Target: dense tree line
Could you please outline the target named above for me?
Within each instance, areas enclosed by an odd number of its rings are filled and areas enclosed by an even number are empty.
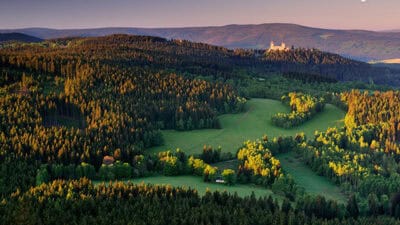
[[[166,151],[153,155],[148,154],[135,156],[132,163],[122,162],[118,160],[114,162],[114,157],[110,156],[104,157],[103,162],[97,170],[93,165],[83,162],[79,165],[71,164],[66,165],[60,164],[43,164],[37,169],[36,178],[36,185],[59,179],[69,180],[72,179],[77,179],[85,177],[94,180],[112,181],[124,179],[129,179],[160,174],[167,176],[189,175],[202,176],[205,182],[215,182],[216,178],[224,172],[200,159],[193,156],[188,156],[182,151],[178,149],[175,151]],[[232,174],[228,171],[225,171],[232,181],[228,184],[234,184],[236,179],[236,173]],[[107,162],[107,158],[112,159],[111,162]]]
[[[228,79],[226,82],[235,87],[240,95],[249,98],[268,98],[280,100],[282,95],[286,95],[291,92],[298,92],[318,97],[323,97],[328,103],[332,103],[330,97],[344,92],[348,92],[354,89],[359,89],[375,91],[375,90],[382,91],[392,90],[392,88],[385,86],[365,83],[360,81],[356,81],[340,82],[336,83],[304,81],[304,78],[291,78],[282,76],[277,74],[266,77],[261,76],[239,79]],[[309,75],[303,75],[307,77]]]
[[[52,224],[67,221],[71,224],[242,224],[288,224],[292,225],[303,224],[398,224],[396,220],[386,217],[362,217],[355,219],[349,214],[340,210],[336,204],[321,197],[313,199],[309,198],[303,200],[294,205],[285,200],[281,206],[270,197],[257,198],[253,196],[242,198],[222,192],[207,193],[201,198],[196,190],[176,188],[169,186],[152,186],[118,182],[94,186],[88,179],[82,179],[78,181],[65,181],[59,180],[32,188],[25,192],[17,191],[9,198],[3,200],[0,204],[0,220],[2,224],[24,224],[29,223]]]
[[[324,108],[325,104],[325,100],[323,98],[319,98],[304,94],[300,93],[296,93],[292,92],[287,95],[282,96],[281,100],[285,104],[289,105],[291,109],[291,113],[280,113],[276,114],[271,117],[271,121],[274,125],[285,128],[291,128],[302,124],[313,117],[317,113],[321,112]]]
[[[384,144],[389,148],[391,144],[396,144],[392,142],[400,141],[400,91],[376,92],[371,94],[368,92],[353,91],[342,95],[343,100],[347,102],[349,109],[345,119],[345,124],[350,130],[354,127],[366,124],[374,124],[381,125],[382,128],[381,137],[379,137],[379,141],[387,140],[389,142]]]
[[[267,51],[263,57],[263,60],[267,61],[273,67],[283,72],[307,73],[310,74],[320,74],[330,79],[334,79],[340,81],[353,81],[360,80],[366,82],[372,81],[378,84],[386,84],[395,86],[400,84],[397,77],[399,76],[399,71],[374,67],[366,63],[360,62],[345,58],[339,55],[331,53],[323,52],[317,49],[312,49],[296,48],[289,51]]]
[[[275,61],[290,62],[295,62],[301,64],[322,64],[322,65],[326,64],[339,65],[343,64],[344,65],[348,65],[357,66],[365,64],[361,62],[356,61],[345,58],[337,54],[323,52],[317,49],[295,48],[297,49],[292,49],[288,51],[267,51],[265,55],[265,60]]]
[[[324,76],[317,74],[304,73],[294,72],[285,72],[281,75],[284,77],[290,79],[294,79],[302,81],[306,83],[336,83],[339,81],[334,78],[332,78]]]
[[[197,156],[199,158],[203,160],[204,162],[212,164],[213,163],[218,163],[216,162],[231,160],[236,158],[236,156],[230,152],[222,152],[222,148],[220,146],[217,148],[216,149],[211,146],[204,145],[202,151],[202,153]]]
[[[59,179],[63,179],[68,180],[73,179],[77,179],[85,177],[92,180],[102,180],[107,181],[121,179],[129,179],[137,177],[141,175],[138,167],[134,167],[127,163],[123,163],[117,160],[114,164],[110,165],[104,164],[99,168],[97,173],[94,166],[86,163],[82,163],[79,165],[73,165],[53,164],[49,165],[43,164],[41,166],[37,171],[36,176],[36,185]]]

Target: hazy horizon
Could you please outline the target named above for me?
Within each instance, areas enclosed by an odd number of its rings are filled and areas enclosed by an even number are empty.
[[[161,28],[221,26],[235,24],[241,25],[250,24],[279,23],[292,23],[312,27],[332,29],[354,29],[379,31],[400,29],[400,0],[363,0],[335,0],[330,2],[318,0],[304,0],[300,2],[293,2],[293,0],[282,0],[274,2],[266,0],[252,0],[251,3],[240,0],[220,0],[216,1],[206,0],[201,1],[187,0],[172,0],[168,2],[161,0],[138,0],[134,1],[124,0],[113,1],[101,0],[86,0],[82,3],[78,0],[65,1],[53,0],[43,0],[39,2],[24,0],[5,1],[0,0],[0,29],[15,29],[36,27],[58,29],[82,29],[89,28],[122,27]]]
[[[157,26],[146,26],[148,27],[142,26],[107,26],[85,27],[68,27],[64,28],[54,27],[36,26],[26,27],[8,28],[4,28],[0,27],[0,30],[9,30],[32,29],[40,29],[63,30],[75,30],[98,29],[106,29],[111,28],[109,29],[116,28],[114,29],[123,28],[128,28],[151,29],[162,29],[185,28],[196,28],[211,27],[238,26],[244,26],[248,25],[251,26],[255,26],[267,24],[291,24],[306,27],[314,28],[318,29],[337,30],[360,30],[380,32],[389,32],[393,31],[396,32],[400,32],[400,29],[395,28],[385,29],[372,29],[350,28],[345,28],[325,27],[313,26],[304,24],[284,22],[269,22],[271,23],[266,23],[250,24],[246,23],[240,24],[236,23],[236,24],[209,25],[187,26],[163,26],[165,27]]]

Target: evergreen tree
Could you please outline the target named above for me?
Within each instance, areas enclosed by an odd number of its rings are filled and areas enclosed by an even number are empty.
[[[348,201],[346,208],[347,216],[349,217],[358,218],[359,214],[359,211],[357,203],[355,196],[356,195],[351,195]]]

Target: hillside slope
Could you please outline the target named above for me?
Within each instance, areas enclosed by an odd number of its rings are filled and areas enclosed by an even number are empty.
[[[278,74],[290,72],[321,75],[339,81],[361,81],[368,82],[373,81],[377,84],[386,84],[400,87],[400,71],[388,68],[374,67],[366,63],[348,59],[336,54],[324,52],[314,49],[305,49],[299,48],[284,52],[282,51],[269,52],[254,50],[232,50],[222,47],[199,43],[177,40],[168,40],[163,38],[146,36],[112,35],[103,37],[75,38],[66,38],[49,40],[31,49],[35,51],[37,56],[42,52],[57,54],[73,54],[81,54],[82,51],[89,56],[102,55],[101,63],[109,65],[120,65],[127,69],[133,66],[150,67],[154,70],[173,70],[192,77],[203,76],[222,81],[241,77],[244,70],[246,74],[252,74],[259,77],[266,77],[270,74]],[[2,63],[18,64],[13,60],[16,56],[22,62],[37,60],[35,57],[27,59],[20,51],[11,48],[0,51],[5,57],[11,57],[9,63],[7,59]],[[103,52],[99,53],[97,48],[93,53],[84,51],[92,48],[97,45]],[[114,58],[109,58],[106,54],[112,54]],[[48,69],[52,65],[47,65],[43,68]],[[33,65],[41,62],[29,62]],[[66,68],[58,68],[59,71]]]
[[[39,42],[43,41],[42,39],[32,36],[21,33],[0,33],[0,43],[5,42],[11,41],[28,42]]]
[[[145,35],[158,36],[166,38],[183,39],[192,41],[201,42],[232,48],[268,48],[270,41],[278,42],[282,41],[286,42],[289,46],[293,45],[297,47],[313,48],[317,48],[322,50],[339,54],[353,58],[366,61],[393,58],[398,58],[400,55],[400,32],[378,32],[358,30],[340,30],[313,28],[292,24],[287,24],[275,23],[273,24],[247,25],[230,25],[218,27],[169,28],[156,28],[152,29],[142,28],[107,28],[85,29],[76,29],[62,30],[39,28],[31,28],[15,30],[8,30],[8,32],[20,32],[46,39],[53,38],[76,36],[84,37],[89,36],[101,36],[118,33],[125,34]]]

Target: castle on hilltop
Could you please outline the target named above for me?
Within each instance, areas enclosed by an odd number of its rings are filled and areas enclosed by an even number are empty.
[[[288,48],[287,48],[285,43],[283,42],[280,44],[282,45],[276,46],[273,41],[271,41],[270,44],[270,49],[269,47],[268,51],[287,51],[290,49]]]

